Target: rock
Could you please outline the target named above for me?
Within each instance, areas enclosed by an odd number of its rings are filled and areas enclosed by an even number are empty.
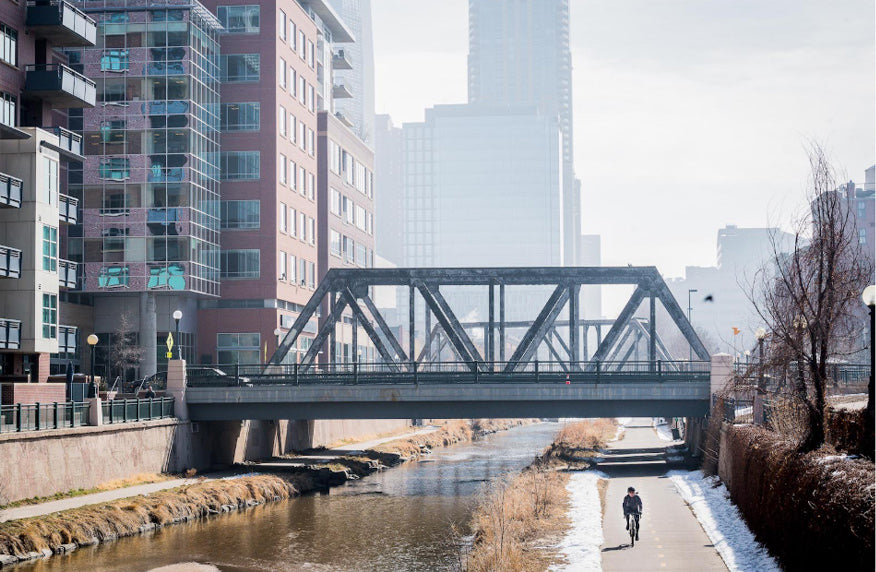
[[[53,551],[49,548],[47,548],[40,551],[40,553],[42,558],[47,558],[53,556]]]
[[[55,548],[55,554],[61,554],[68,553],[77,550],[77,543],[70,543],[68,544],[61,544]]]
[[[40,552],[32,551],[34,552],[29,552],[24,555],[19,557],[20,560],[32,560],[43,557],[42,553]]]
[[[91,546],[99,544],[99,539],[96,537],[92,537],[90,538],[78,543],[79,547],[86,546]]]
[[[13,555],[0,554],[0,568],[14,564],[19,562],[19,558]]]
[[[220,513],[220,511],[215,509],[209,508],[208,507],[207,512],[210,515],[215,515]]]
[[[148,524],[141,525],[139,528],[139,532],[142,533],[154,530],[156,527],[154,523],[146,523]]]

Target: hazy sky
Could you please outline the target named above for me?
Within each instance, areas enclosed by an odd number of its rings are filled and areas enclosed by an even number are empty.
[[[805,146],[810,139],[822,143],[849,178],[863,183],[863,170],[875,162],[876,55],[873,0],[674,0],[570,0],[576,171],[583,187],[583,232],[602,235],[603,265],[655,265],[666,277],[682,276],[687,265],[715,265],[717,230],[725,225],[766,226],[769,221],[786,222],[792,211],[803,206],[807,165]],[[440,103],[459,103],[467,100],[467,0],[373,0],[377,113],[389,113],[397,123],[422,120],[424,108]]]

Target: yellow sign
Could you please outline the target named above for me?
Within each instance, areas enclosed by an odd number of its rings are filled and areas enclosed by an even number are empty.
[[[166,358],[168,359],[172,359],[172,353],[173,352],[169,351],[167,352],[166,353]]]
[[[172,333],[168,333],[168,335],[166,340],[166,344],[168,351],[168,353],[170,353],[173,347],[174,343],[174,341]]]

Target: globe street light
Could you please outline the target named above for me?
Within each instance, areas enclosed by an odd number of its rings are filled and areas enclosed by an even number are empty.
[[[86,340],[91,349],[91,383],[89,389],[89,397],[97,397],[97,389],[95,381],[95,347],[99,340],[98,336],[92,333],[88,336]]]
[[[870,374],[868,386],[868,404],[867,408],[871,415],[873,414],[874,408],[874,331],[876,324],[876,285],[869,285],[864,290],[862,294],[863,303],[869,307],[870,321],[870,343],[869,347],[870,357]],[[872,417],[871,416],[870,421],[872,425]]]
[[[181,345],[179,325],[180,321],[182,318],[183,314],[181,310],[178,309],[173,312],[172,316],[175,321],[176,329],[176,342],[178,350],[178,359],[182,359],[181,352]]]

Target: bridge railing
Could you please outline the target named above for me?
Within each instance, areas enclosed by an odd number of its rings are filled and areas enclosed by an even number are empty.
[[[191,386],[244,386],[267,385],[358,384],[483,383],[609,383],[613,381],[702,381],[709,378],[710,365],[708,361],[602,362],[565,362],[533,361],[511,368],[511,362],[457,362],[404,363],[341,363],[319,364],[305,369],[297,364],[268,365],[254,364],[221,364],[189,368],[187,384]]]

